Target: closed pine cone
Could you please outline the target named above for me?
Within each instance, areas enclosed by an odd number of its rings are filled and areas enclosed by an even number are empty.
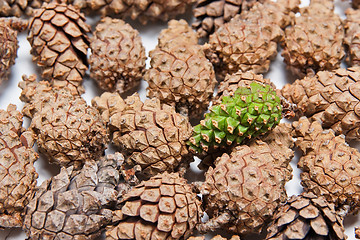
[[[51,0],[3,0],[1,1],[0,2],[0,16],[14,16],[18,17],[23,16],[32,16],[34,9],[40,8],[42,4],[44,1],[48,2]]]
[[[348,51],[348,54],[346,58],[347,63],[351,66],[358,65],[360,64],[360,43],[359,45],[360,39],[360,10],[355,10],[351,8],[350,8],[346,10],[346,18],[344,27],[345,29],[345,36],[344,43],[347,47]]]
[[[113,218],[114,226],[107,227],[106,240],[129,239],[186,239],[192,232],[196,225],[199,223],[202,216],[201,204],[191,187],[184,178],[179,177],[178,173],[164,173],[159,174],[147,181],[141,183],[130,190],[123,198],[120,202],[119,210],[115,212],[115,217]]]
[[[340,17],[333,12],[334,6],[331,0],[312,0],[310,5],[300,10],[301,16],[295,18],[295,21],[293,25],[285,30],[285,34],[284,49],[282,53],[285,62],[292,73],[300,77],[303,77],[308,74],[313,74],[319,71],[326,70],[332,70],[340,67],[341,60],[345,55],[344,48],[342,44],[344,39],[344,29]]]
[[[4,228],[21,227],[23,222],[24,210],[34,194],[38,175],[35,170],[34,163],[38,157],[37,153],[32,149],[33,141],[32,136],[22,128],[23,118],[22,114],[16,110],[16,105],[9,105],[7,110],[0,110],[0,195],[0,230]]]
[[[85,161],[98,159],[104,152],[109,141],[105,123],[103,122],[99,113],[95,108],[87,105],[85,100],[77,95],[73,96],[67,88],[61,88],[51,87],[47,81],[36,82],[36,76],[33,75],[28,78],[23,76],[23,81],[18,84],[22,91],[20,99],[25,103],[23,110],[23,114],[31,119],[30,128],[37,137],[37,143],[39,151],[47,155],[48,159],[62,166],[75,165],[76,168],[81,166]]]
[[[304,193],[301,195],[292,197],[288,199],[287,203],[276,210],[273,220],[268,228],[268,232],[266,240],[275,240],[279,239],[286,240],[296,240],[300,239],[307,240],[342,240],[346,239],[346,235],[344,233],[343,220],[335,210],[334,205],[330,203],[328,203],[324,197],[318,197],[311,193]]]
[[[108,91],[117,91],[120,93],[130,90],[139,85],[143,74],[145,71],[145,61],[146,59],[145,50],[142,44],[139,32],[126,23],[122,20],[105,17],[97,25],[90,45],[92,52],[89,60],[91,68],[91,77],[96,80],[101,89]]]
[[[319,120],[322,124],[323,128],[330,128],[334,130],[337,135],[344,134],[348,140],[360,140],[360,116],[359,105],[360,94],[358,81],[360,80],[360,68],[356,67],[346,69],[339,69],[332,71],[324,71],[318,72],[314,77],[305,77],[304,79],[295,81],[294,83],[285,85],[281,91],[281,94],[292,103],[296,104],[298,108],[298,115],[303,115],[314,120]]]
[[[84,92],[82,85],[83,77],[87,68],[87,51],[89,47],[89,42],[87,34],[91,29],[85,22],[85,17],[79,10],[70,5],[63,3],[57,3],[54,1],[48,4],[44,3],[41,8],[36,10],[29,26],[30,30],[28,37],[31,47],[31,52],[33,59],[42,70],[42,77],[46,80],[50,81],[53,86],[66,86],[71,89],[73,94],[80,94]]]
[[[360,154],[358,150],[349,146],[341,136],[336,136],[332,130],[324,131],[320,123],[316,121],[311,123],[307,118],[303,117],[297,122],[293,122],[294,130],[294,134],[297,138],[296,144],[303,153],[298,163],[298,167],[303,171],[301,174],[301,183],[305,190],[313,193],[319,196],[325,196],[328,202],[334,203],[337,209],[343,206],[350,206],[350,213],[359,210],[360,204],[360,179],[358,170],[360,167]]]
[[[145,74],[144,79],[148,82],[147,95],[151,98],[156,97],[163,103],[175,106],[176,110],[184,115],[188,115],[190,119],[195,118],[199,118],[208,107],[214,91],[216,82],[214,70],[212,65],[206,58],[201,46],[197,44],[197,39],[196,35],[184,20],[177,21],[173,20],[168,23],[169,27],[161,32],[158,45],[154,50],[150,51],[151,63],[151,67]]]

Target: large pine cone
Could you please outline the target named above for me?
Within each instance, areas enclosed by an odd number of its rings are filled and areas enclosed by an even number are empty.
[[[0,229],[4,228],[21,227],[23,222],[24,210],[35,192],[38,174],[35,172],[34,163],[38,157],[36,153],[32,148],[33,140],[27,132],[23,132],[22,126],[23,118],[22,114],[16,110],[16,105],[9,105],[6,111],[4,110],[0,110]]]
[[[187,167],[188,162],[192,159],[186,147],[186,142],[192,134],[192,128],[187,118],[175,112],[174,108],[168,105],[162,104],[156,98],[148,99],[143,103],[137,94],[128,97],[124,102],[117,93],[111,94],[105,93],[100,98],[98,97],[93,100],[93,104],[103,113],[108,110],[109,127],[113,135],[113,141],[116,146],[119,146],[128,157],[128,163],[131,165],[140,165],[144,174],[150,177],[165,171],[171,172],[179,169],[177,167]],[[117,106],[109,110],[104,106]]]
[[[125,195],[120,203],[120,209],[117,213],[115,219],[115,226],[108,226],[106,234],[106,240],[129,239],[134,239],[138,240],[145,239],[186,239],[191,233],[200,220],[202,216],[201,204],[191,187],[187,182],[176,173],[162,173],[136,186]]]
[[[59,174],[52,178],[43,182],[28,206],[24,223],[24,228],[30,240],[51,239],[58,239],[75,240],[82,239],[87,240],[96,239],[104,231],[106,226],[111,222],[113,214],[111,209],[114,209],[116,202],[118,193],[115,189],[119,183],[120,179],[119,169],[121,161],[115,157],[104,157],[97,163],[94,161],[88,161],[81,170],[77,171],[72,167],[62,168]]]
[[[83,77],[87,68],[87,51],[89,47],[89,41],[87,35],[91,29],[85,22],[85,17],[79,10],[70,5],[63,3],[57,3],[55,1],[49,4],[44,3],[40,9],[36,10],[30,24],[30,30],[28,39],[32,48],[31,52],[33,59],[42,69],[42,77],[46,80],[50,81],[53,86],[66,86],[71,89],[73,94],[80,94],[84,92],[82,85]]]
[[[346,235],[344,233],[343,220],[336,212],[333,204],[328,203],[324,197],[318,197],[311,193],[303,193],[302,195],[290,197],[286,204],[277,209],[274,215],[274,219],[268,229],[267,240],[276,240],[280,239],[285,240],[294,240],[298,239],[309,240],[342,240],[346,239]]]
[[[211,63],[207,60],[201,46],[197,44],[197,39],[196,35],[184,20],[177,21],[173,20],[169,22],[169,28],[161,32],[158,46],[150,52],[151,62],[151,67],[144,76],[149,85],[147,89],[149,98],[157,97],[161,102],[175,106],[178,112],[186,114],[191,118],[198,118],[207,109],[214,91],[216,82],[214,70]]]
[[[360,140],[360,109],[359,111],[360,88],[357,82],[360,81],[360,68],[355,67],[347,69],[339,69],[332,71],[323,71],[319,72],[313,77],[305,77],[304,79],[295,81],[294,83],[285,85],[280,93],[289,101],[297,105],[299,111],[298,115],[304,115],[314,120],[319,120],[322,124],[323,128],[330,128],[334,130],[337,135],[341,134],[345,134],[347,139],[354,140]]]
[[[301,184],[306,191],[312,192],[319,196],[325,196],[328,202],[334,203],[338,209],[345,205],[350,206],[350,213],[359,210],[360,204],[360,179],[359,175],[360,163],[360,154],[358,150],[347,145],[343,137],[339,136],[335,137],[334,131],[324,131],[320,123],[316,121],[311,123],[307,118],[303,117],[297,122],[293,123],[295,135],[297,138],[296,144],[301,150],[303,154],[298,163],[298,167],[303,171],[301,174]]]
[[[28,78],[24,77],[23,81],[19,83],[19,87],[22,89],[21,100],[26,103],[23,109],[23,114],[32,119],[30,128],[37,137],[38,150],[47,155],[49,159],[62,166],[75,165],[76,168],[81,166],[86,160],[95,160],[102,156],[106,148],[109,141],[105,123],[103,122],[99,113],[95,108],[87,105],[85,100],[77,95],[73,96],[67,88],[61,88],[51,87],[49,83],[44,81],[40,82],[36,82],[36,76],[33,75]]]
[[[345,35],[344,44],[347,46],[348,50],[348,54],[346,58],[347,63],[351,66],[356,65],[360,65],[360,14],[360,10],[355,10],[350,8],[346,10],[346,18],[344,27],[345,29]]]
[[[313,0],[309,7],[301,8],[301,16],[295,18],[295,24],[285,30],[285,34],[284,49],[282,53],[285,62],[290,70],[296,75],[302,77],[309,73],[312,74],[322,70],[332,70],[340,67],[341,60],[345,55],[344,48],[342,44],[344,39],[344,29],[340,17],[333,12],[334,4],[329,0]]]
[[[108,91],[117,91],[120,93],[130,90],[139,85],[140,81],[145,70],[145,65],[146,57],[145,50],[142,44],[138,31],[134,29],[123,21],[118,19],[112,19],[107,17],[104,18],[97,24],[94,36],[91,40],[91,45],[92,54],[89,60],[91,68],[91,77],[96,80],[101,89]]]

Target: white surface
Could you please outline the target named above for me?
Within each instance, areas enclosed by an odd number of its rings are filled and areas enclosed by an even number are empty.
[[[18,57],[15,64],[12,68],[12,73],[9,81],[0,86],[0,109],[6,109],[8,104],[12,103],[17,105],[19,110],[23,107],[23,103],[19,99],[21,91],[17,86],[19,81],[21,81],[21,76],[25,74],[29,75],[35,73],[40,76],[36,64],[32,62],[32,57],[30,54],[30,46],[26,38],[26,33],[19,34],[19,43],[20,47],[18,51]],[[154,49],[157,44],[157,38],[161,30],[167,27],[167,23],[154,23],[144,26],[131,22],[131,25],[140,32],[147,54],[150,50]],[[286,84],[294,81],[294,77],[285,70],[285,66],[279,53],[276,59],[271,65],[270,72],[264,76],[271,79],[274,84],[279,88]],[[39,174],[38,184],[55,175],[59,172],[59,167],[48,164],[45,158],[42,157],[35,163],[36,169]],[[299,154],[297,153],[291,164],[293,168],[293,178],[286,186],[288,196],[301,193],[302,189],[300,185],[299,171],[296,166]],[[101,94],[93,80],[86,77],[84,81],[86,92],[83,96],[89,104],[94,96]],[[8,230],[0,231],[0,240],[22,240],[27,238],[20,228]],[[350,240],[354,240],[354,226],[360,226],[360,216],[352,216],[345,219],[346,234]],[[203,172],[197,169],[197,162],[191,164],[191,173],[187,173],[190,181],[204,180]],[[340,16],[344,17],[344,10],[350,6],[348,2],[336,0],[336,11]],[[147,83],[143,80],[139,92],[142,99],[146,99],[146,91]],[[94,26],[98,19],[90,19],[88,23]],[[191,16],[188,12],[186,19],[191,22]],[[360,145],[355,143],[350,144],[360,149]],[[308,0],[303,0],[303,5],[308,5]],[[29,120],[25,120],[25,127],[29,125]],[[247,239],[260,239],[255,236]],[[147,64],[148,68],[150,59],[147,59]],[[107,150],[107,154],[113,151]]]

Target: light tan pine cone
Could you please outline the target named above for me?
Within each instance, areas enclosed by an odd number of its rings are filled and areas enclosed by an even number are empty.
[[[350,8],[346,10],[346,18],[344,27],[345,29],[345,35],[344,44],[347,46],[348,54],[346,58],[347,63],[351,66],[358,65],[360,64],[360,14],[360,10],[355,10],[351,8]]]
[[[44,1],[48,2],[51,0],[3,0],[1,1],[0,2],[0,16],[6,16],[4,17],[10,16],[14,16],[18,17],[25,16],[32,16],[34,9],[39,9]]]
[[[38,157],[37,153],[32,148],[34,141],[32,135],[22,129],[23,116],[20,112],[16,110],[16,106],[10,104],[6,110],[0,110],[0,230],[4,228],[21,227],[23,223],[24,210],[35,193],[36,184],[38,175],[35,169],[34,164]]]
[[[66,86],[71,90],[73,94],[82,94],[84,91],[82,84],[83,77],[87,68],[87,51],[89,47],[89,42],[87,34],[91,31],[90,26],[85,23],[85,17],[78,9],[64,3],[57,3],[54,1],[48,4],[44,3],[41,8],[36,10],[29,26],[30,31],[28,37],[31,47],[31,53],[33,56],[33,60],[37,65],[41,67],[43,79],[50,81],[52,86]]]
[[[120,93],[130,90],[138,86],[145,70],[145,64],[146,58],[145,49],[142,44],[139,32],[131,27],[130,25],[119,19],[113,19],[106,17],[101,20],[96,26],[96,30],[90,44],[92,54],[89,60],[91,68],[90,70],[92,78],[96,80],[100,88],[106,91],[117,91]]]

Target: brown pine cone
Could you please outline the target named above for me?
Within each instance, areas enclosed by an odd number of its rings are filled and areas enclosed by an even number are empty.
[[[43,2],[48,2],[51,0],[1,0],[0,3],[0,16],[14,16],[18,17],[23,16],[32,16],[34,11],[34,9],[36,9],[40,8]]]
[[[97,25],[90,45],[92,52],[89,60],[91,68],[91,77],[96,80],[101,89],[108,91],[117,91],[120,93],[130,90],[139,85],[140,81],[145,70],[145,64],[146,58],[145,49],[142,44],[139,32],[123,21],[118,19],[113,19],[106,17],[101,20]]]
[[[355,237],[358,239],[360,239],[360,227],[356,227],[355,230]]]
[[[175,106],[176,110],[184,115],[188,115],[190,119],[195,118],[199,118],[208,107],[214,91],[216,82],[214,70],[212,65],[206,58],[201,46],[197,44],[197,39],[196,35],[184,20],[177,21],[173,20],[169,22],[169,28],[162,31],[159,38],[159,44],[154,50],[150,51],[151,63],[151,67],[146,73],[144,78],[148,83],[147,96],[151,98],[157,97],[163,103]]]
[[[295,81],[294,83],[285,85],[281,91],[281,93],[288,101],[297,105],[298,109],[298,116],[304,115],[314,120],[319,120],[322,124],[323,128],[330,128],[334,130],[337,135],[344,134],[348,140],[360,140],[360,120],[359,103],[360,95],[359,84],[357,83],[360,79],[360,68],[356,67],[346,69],[339,69],[332,71],[323,71],[319,72],[313,77],[305,77],[304,79]]]
[[[295,18],[295,21],[293,25],[285,30],[285,40],[283,44],[284,49],[282,55],[289,70],[294,74],[300,77],[303,77],[308,74],[312,75],[319,71],[326,70],[332,70],[340,67],[341,60],[345,55],[344,48],[342,44],[344,39],[344,29],[340,17],[334,13],[334,5],[332,0],[312,0],[310,5],[300,10],[301,16]]]
[[[219,235],[217,235],[213,237],[209,240],[229,240],[227,239],[232,240],[240,240],[240,237],[236,235],[231,236],[231,238],[225,238]],[[200,236],[196,237],[192,236],[187,239],[189,240],[205,240],[205,236]]]
[[[285,240],[296,240],[300,239],[307,240],[343,240],[347,238],[344,232],[343,220],[335,210],[334,205],[330,203],[328,203],[324,197],[318,197],[311,193],[304,193],[301,195],[292,197],[288,199],[287,203],[276,210],[273,220],[268,229],[266,240],[276,240],[280,239]]]
[[[352,0],[351,3],[352,3],[352,7],[356,9],[358,9],[360,5],[360,0]]]
[[[158,99],[148,99],[143,103],[137,94],[128,97],[124,102],[120,96],[116,93],[110,94],[105,92],[100,98],[96,97],[92,104],[97,107],[103,115],[105,120],[108,119],[110,130],[113,136],[113,143],[121,148],[122,152],[126,155],[129,166],[140,165],[144,174],[149,177],[165,171],[171,172],[176,170],[184,173],[185,169],[192,158],[187,149],[186,142],[192,134],[192,128],[187,118],[175,112],[175,109],[169,105],[161,104]],[[110,106],[110,108],[105,107]]]
[[[38,157],[37,153],[31,148],[34,142],[29,133],[24,131],[22,127],[23,119],[23,115],[17,110],[15,105],[9,105],[6,111],[4,110],[0,110],[0,230],[4,228],[21,227],[23,223],[24,210],[35,192],[38,174],[35,172],[34,163]]]
[[[31,52],[33,59],[42,70],[42,77],[46,80],[50,81],[52,86],[66,86],[71,90],[73,94],[80,94],[84,92],[82,85],[83,77],[87,68],[87,51],[89,47],[89,41],[87,35],[91,30],[89,25],[86,24],[84,15],[77,9],[70,5],[63,3],[57,3],[54,0],[51,4],[44,3],[41,8],[36,10],[29,26],[30,30],[28,40],[32,48]]]
[[[72,95],[67,88],[61,88],[51,87],[49,83],[44,81],[40,82],[36,82],[36,76],[33,75],[28,78],[24,76],[23,81],[18,84],[22,91],[20,98],[25,104],[23,110],[23,114],[31,119],[30,129],[37,137],[37,143],[39,151],[47,155],[50,160],[62,166],[74,165],[76,169],[81,166],[84,162],[91,160],[95,160],[102,156],[107,146],[109,140],[105,123],[103,122],[99,113],[95,108],[87,105],[85,100],[77,95]]]
[[[186,239],[192,232],[196,225],[199,223],[202,216],[201,204],[191,187],[187,182],[176,173],[164,173],[159,174],[147,181],[142,182],[127,193],[120,202],[120,210],[116,211],[113,219],[114,225],[107,227],[106,236],[106,240],[129,239],[134,239],[138,240],[143,239]]]
[[[344,44],[347,46],[348,54],[346,58],[347,63],[351,66],[358,65],[360,65],[360,14],[360,10],[355,10],[350,8],[346,10],[346,18],[344,27],[345,29],[345,35]]]

